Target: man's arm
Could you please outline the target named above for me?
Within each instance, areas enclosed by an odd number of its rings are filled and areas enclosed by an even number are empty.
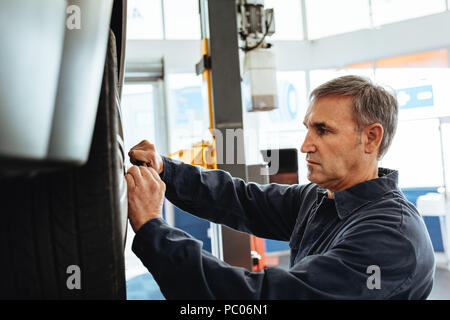
[[[240,231],[251,233],[260,237],[288,241],[293,230],[300,207],[300,201],[302,194],[302,187],[298,185],[283,185],[275,184],[261,185],[254,183],[247,183],[242,179],[232,177],[228,172],[221,170],[210,170],[197,166],[190,165],[163,156],[164,170],[161,177],[166,185],[166,198],[179,208],[200,217],[216,223],[223,224]]]
[[[137,233],[133,242],[132,249],[152,274],[159,285],[162,292],[167,299],[366,299],[415,298],[411,293],[411,279],[415,271],[416,262],[413,247],[401,233],[393,229],[384,229],[376,225],[367,224],[352,231],[331,249],[324,253],[308,256],[299,261],[289,270],[278,267],[269,267],[260,272],[250,272],[243,268],[231,266],[221,261],[202,249],[202,243],[181,230],[171,227],[161,218],[148,221]],[[371,266],[379,267],[378,280]],[[432,274],[428,280],[431,287]]]
[[[136,233],[132,248],[155,278],[165,296],[170,299],[364,299],[411,298],[425,296],[431,287],[433,274],[432,270],[425,270],[427,274],[421,275],[423,286],[417,290],[424,291],[412,294],[411,281],[416,272],[417,259],[413,245],[398,229],[381,225],[377,217],[355,225],[336,240],[332,247],[323,253],[313,254],[295,262],[293,267],[288,270],[276,267],[268,268],[261,272],[250,272],[243,268],[230,266],[203,250],[201,242],[193,238],[181,230],[168,226],[161,217],[162,200],[164,195],[165,185],[154,168],[138,167],[131,167],[126,176],[128,188],[129,216],[131,224]],[[375,289],[368,285],[370,278],[369,267],[376,265],[380,270],[380,287]]]
[[[166,186],[166,197],[175,205],[181,209],[197,216],[219,224],[223,224],[240,231],[251,233],[260,237],[288,241],[293,230],[300,207],[300,203],[305,186],[272,184],[268,185],[261,185],[254,183],[246,183],[243,179],[234,178],[228,173],[222,170],[208,170],[165,157],[160,156],[154,145],[144,140],[130,150],[129,154],[132,164],[145,164],[159,173]]]

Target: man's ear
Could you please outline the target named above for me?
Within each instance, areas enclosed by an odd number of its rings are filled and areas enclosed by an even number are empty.
[[[371,154],[375,152],[379,153],[378,152],[383,137],[384,131],[382,125],[379,123],[369,124],[364,130],[364,133],[366,138],[365,147],[365,151],[367,154]]]

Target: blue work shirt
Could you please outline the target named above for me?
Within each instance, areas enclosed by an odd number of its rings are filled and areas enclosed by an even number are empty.
[[[328,198],[326,190],[312,183],[304,185],[289,185],[248,183],[221,170],[208,170],[164,157],[164,170],[161,176],[166,185],[166,197],[178,207],[197,216],[259,237],[289,242],[291,250],[290,268],[268,267],[260,272],[251,272],[241,267],[231,266],[202,249],[202,243],[183,231],[170,226],[161,218],[151,219],[139,229],[133,241],[132,249],[152,274],[166,299],[426,299],[432,288],[435,265],[433,248],[422,218],[413,205],[407,201],[397,186],[398,171],[379,168],[379,178],[363,182],[345,190],[334,194],[334,199]]]

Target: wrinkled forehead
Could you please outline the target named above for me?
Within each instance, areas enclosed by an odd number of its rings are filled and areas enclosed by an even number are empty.
[[[313,122],[324,122],[340,124],[356,124],[356,120],[354,115],[353,106],[353,96],[341,96],[331,95],[313,99],[309,105],[306,111],[304,119],[304,123]]]

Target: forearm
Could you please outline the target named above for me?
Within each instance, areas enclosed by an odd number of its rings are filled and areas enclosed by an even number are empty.
[[[341,245],[324,254],[317,254],[305,257],[288,270],[280,267],[269,267],[260,272],[251,272],[243,268],[231,266],[202,250],[202,243],[181,230],[168,226],[163,219],[158,218],[149,221],[138,231],[133,242],[132,249],[152,274],[159,285],[161,291],[167,299],[248,299],[385,299],[391,297],[393,292],[398,289],[398,283],[404,283],[414,268],[411,252],[406,255],[408,264],[413,268],[401,266],[404,258],[383,264],[383,256],[379,257],[374,250],[361,248],[358,243]],[[370,290],[367,286],[368,275],[365,269],[375,260],[382,270],[389,270],[384,276],[381,290]]]
[[[301,187],[297,185],[291,186],[271,184],[267,185],[260,185],[252,183],[247,183],[241,179],[234,178],[227,172],[220,170],[207,170],[197,166],[188,165],[181,162],[167,158],[163,158],[164,164],[164,170],[161,177],[166,184],[166,198],[181,209],[200,217],[216,223],[223,224],[238,230],[251,233],[261,237],[283,240],[288,240],[296,219]]]
[[[167,299],[258,299],[262,289],[263,274],[254,274],[249,278],[250,272],[243,268],[232,267],[216,258],[202,249],[202,243],[181,230],[168,226],[163,219],[153,219],[147,223],[139,230],[134,239],[132,249],[151,273],[159,285],[161,291]]]

